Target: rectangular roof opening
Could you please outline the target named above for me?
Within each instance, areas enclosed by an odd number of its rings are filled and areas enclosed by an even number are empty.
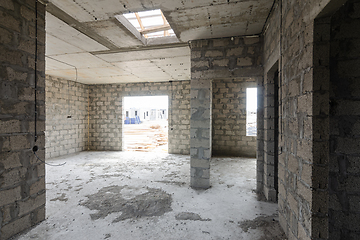
[[[160,9],[155,10],[145,11],[124,14],[122,15],[146,38],[156,38],[170,36],[175,36],[175,34],[165,17]]]

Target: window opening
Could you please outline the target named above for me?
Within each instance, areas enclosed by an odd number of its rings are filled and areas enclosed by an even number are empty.
[[[246,136],[256,136],[257,134],[257,124],[256,126],[257,120],[257,88],[247,88],[246,91]]]

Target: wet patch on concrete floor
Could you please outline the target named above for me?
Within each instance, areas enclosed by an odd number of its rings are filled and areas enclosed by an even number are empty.
[[[69,199],[65,197],[67,196],[63,193],[64,194],[60,194],[62,195],[56,198],[51,199],[50,201],[62,201],[67,202],[68,200]]]
[[[181,178],[177,175],[179,175],[179,172],[172,172],[168,174],[163,177],[170,178]]]
[[[257,240],[283,240],[287,239],[286,236],[279,223],[276,219],[277,218],[277,214],[270,216],[260,216],[252,220],[248,220],[240,222],[239,223],[239,227],[241,227],[244,232],[248,232],[250,228],[251,229],[255,229],[260,230],[263,234],[263,236],[259,239]]]
[[[98,210],[98,212],[90,215],[92,220],[103,218],[112,213],[121,212],[120,216],[113,220],[113,222],[117,222],[132,218],[136,218],[158,216],[164,215],[167,212],[172,211],[171,205],[172,199],[171,195],[160,189],[150,188],[139,188],[127,186],[109,186],[101,189],[96,193],[91,195],[87,195],[88,200],[80,204],[92,210]]]
[[[184,220],[201,221],[211,221],[211,219],[206,219],[200,218],[202,217],[198,214],[190,212],[182,212],[178,214],[175,217],[176,220]]]

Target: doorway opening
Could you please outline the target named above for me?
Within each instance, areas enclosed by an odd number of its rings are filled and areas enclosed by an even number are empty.
[[[124,97],[123,102],[123,150],[126,151],[159,152],[168,152],[168,96],[163,95],[161,96],[138,96]]]

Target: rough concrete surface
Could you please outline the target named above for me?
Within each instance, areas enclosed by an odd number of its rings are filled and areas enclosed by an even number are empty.
[[[250,228],[251,229],[256,229],[260,230],[265,234],[258,240],[262,240],[283,239],[287,239],[285,234],[281,228],[280,223],[279,225],[277,214],[272,215],[274,216],[260,216],[252,220],[247,220],[240,222],[239,221],[239,226],[244,230],[242,231],[248,232]]]
[[[47,39],[47,48],[46,69],[48,74],[73,80],[77,79],[82,83],[90,83],[149,82],[166,82],[170,80],[190,80],[190,54],[187,42],[191,40],[260,34],[274,1],[268,0],[227,1],[203,0],[192,1],[162,0],[106,0],[102,1],[94,0],[51,0],[47,5],[46,25]],[[117,21],[119,14],[161,9],[179,40],[167,37],[151,39],[146,39],[127,21]],[[75,65],[79,74],[75,76],[72,66],[63,63]],[[158,45],[162,45],[161,50]]]
[[[172,199],[170,194],[168,194],[162,190],[153,188],[134,188],[126,186],[121,187],[119,186],[109,186],[101,189],[96,193],[91,195],[87,195],[88,200],[80,204],[92,210],[98,210],[98,212],[90,215],[92,220],[96,220],[107,216],[112,213],[121,212],[120,216],[112,221],[115,222],[133,218],[139,218],[147,216],[160,216],[172,210],[171,205]]]
[[[255,159],[241,158],[212,158],[211,163],[212,170],[211,181],[212,187],[206,190],[195,190],[189,187],[190,156],[159,153],[125,152],[84,152],[48,160],[52,164],[67,163],[60,167],[46,166],[47,208],[47,219],[36,227],[15,239],[21,240],[30,239],[64,240],[69,239],[219,239],[282,239],[281,230],[275,232],[266,231],[263,224],[258,223],[259,216],[270,220],[268,224],[276,223],[277,204],[257,201],[255,191]]]

